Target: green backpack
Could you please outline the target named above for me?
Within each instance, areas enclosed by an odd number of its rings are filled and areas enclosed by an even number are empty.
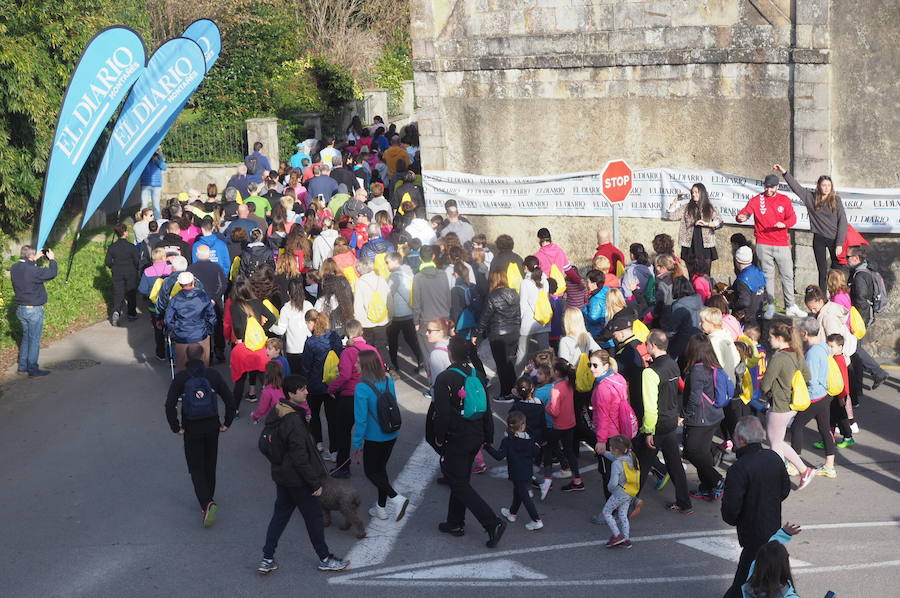
[[[463,387],[459,389],[458,395],[462,401],[462,408],[459,415],[468,420],[476,420],[481,418],[487,410],[487,396],[483,385],[481,381],[477,376],[474,367],[469,374],[468,374],[456,368],[450,369],[464,376],[465,380]]]

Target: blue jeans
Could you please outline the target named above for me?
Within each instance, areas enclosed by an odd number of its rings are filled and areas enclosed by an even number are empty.
[[[18,365],[18,371],[32,373],[38,369],[38,361],[44,317],[44,306],[27,306],[19,305],[16,309],[16,315],[21,324],[23,332],[20,347]]]
[[[162,187],[148,186],[141,186],[141,207],[142,209],[152,206],[154,213],[154,218],[158,221],[161,217],[160,206],[160,202]]]

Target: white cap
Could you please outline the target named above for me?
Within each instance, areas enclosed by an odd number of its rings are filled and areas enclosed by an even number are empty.
[[[177,282],[183,287],[193,285],[195,280],[194,275],[190,272],[184,271],[178,274]]]
[[[742,246],[737,249],[735,255],[735,259],[738,264],[748,264],[752,263],[753,259],[752,251],[749,246]]]

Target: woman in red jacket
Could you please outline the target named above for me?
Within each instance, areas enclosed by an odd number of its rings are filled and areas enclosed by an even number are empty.
[[[593,420],[597,443],[595,449],[598,456],[598,468],[604,479],[603,488],[607,499],[611,495],[607,487],[610,479],[610,463],[601,456],[607,451],[606,441],[611,437],[622,434],[618,426],[619,419],[618,415],[622,400],[628,403],[628,386],[624,377],[614,370],[614,362],[606,350],[601,349],[591,353],[589,363],[591,370],[595,377],[595,382],[592,398]]]

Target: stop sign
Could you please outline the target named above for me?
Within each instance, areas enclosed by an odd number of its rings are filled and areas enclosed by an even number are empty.
[[[633,179],[632,176],[632,170],[624,160],[613,160],[608,162],[601,175],[602,194],[612,203],[616,203],[624,201],[632,188]]]

